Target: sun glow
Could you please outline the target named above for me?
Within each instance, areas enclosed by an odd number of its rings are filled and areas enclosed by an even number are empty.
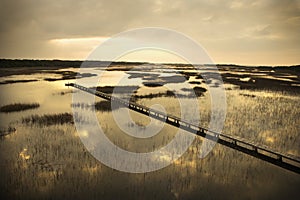
[[[51,49],[55,49],[55,58],[60,59],[84,59],[99,45],[108,39],[110,38],[108,37],[83,37],[81,38],[61,38],[49,40],[49,45]]]
[[[55,44],[62,45],[75,45],[73,44],[80,45],[84,45],[93,44],[97,45],[103,42],[108,39],[110,38],[108,37],[89,37],[87,38],[64,38],[54,39],[50,40],[50,42]]]

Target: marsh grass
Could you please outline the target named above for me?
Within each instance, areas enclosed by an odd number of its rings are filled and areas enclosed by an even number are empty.
[[[217,145],[209,155],[203,159],[198,158],[198,154],[201,148],[201,139],[197,139],[184,155],[170,166],[155,172],[139,174],[124,173],[111,169],[95,159],[89,154],[76,135],[76,130],[73,125],[66,124],[62,125],[48,126],[20,127],[20,134],[14,134],[7,143],[2,143],[2,150],[3,162],[8,164],[1,167],[3,174],[1,184],[3,191],[7,191],[4,196],[11,199],[23,198],[28,199],[79,199],[83,198],[92,199],[120,199],[124,198],[137,199],[196,199],[200,196],[205,199],[252,199],[266,195],[274,199],[286,190],[293,191],[297,188],[298,179],[285,171],[230,149]],[[119,140],[124,143],[117,146],[131,146],[133,141]],[[109,132],[110,127],[104,128],[105,133]],[[291,178],[288,182],[283,177]],[[102,118],[106,118],[109,113],[105,114]],[[117,135],[115,128],[112,134]]]
[[[37,103],[14,103],[16,104],[11,104],[0,107],[0,112],[8,113],[11,112],[16,112],[26,110],[39,108],[37,107],[41,106]]]
[[[185,92],[188,92],[188,94],[184,94],[176,93],[175,95],[175,91],[169,90],[168,90],[164,92],[153,93],[142,95],[140,95],[136,94],[132,95],[130,100],[133,102],[137,101],[139,99],[150,99],[163,97],[180,98],[192,98],[196,97],[192,94],[194,93],[196,96],[197,97],[202,97],[207,90],[205,88],[199,87],[194,87],[194,89],[186,88],[182,88],[181,90]]]
[[[176,97],[176,96],[173,91],[169,90],[165,91],[167,92],[152,93],[143,95],[133,95],[131,99],[133,101],[135,101],[137,99],[150,98],[148,99],[163,97]]]
[[[160,87],[164,85],[164,83],[160,82],[144,82],[143,85],[149,87]]]
[[[1,173],[0,186],[2,199],[165,199],[283,199],[287,197],[298,200],[300,180],[297,175],[229,148],[217,144],[210,154],[203,159],[198,156],[201,151],[202,143],[202,138],[197,137],[186,153],[171,165],[160,170],[148,173],[136,174],[125,173],[112,169],[97,161],[87,150],[79,138],[80,134],[72,123],[72,115],[68,113],[63,113],[52,115],[33,115],[26,117],[22,123],[13,125],[18,131],[6,137],[0,143]],[[291,151],[294,155],[299,155],[299,112],[297,108],[299,96],[292,97],[268,91],[264,93],[236,88],[227,91],[227,116],[223,133],[241,137],[271,147],[282,152]],[[153,149],[158,149],[169,143],[177,132],[177,128],[166,125],[162,132],[146,140],[133,138],[128,136],[112,123],[113,119],[112,112],[96,112],[98,119],[107,137],[119,147],[130,151],[145,152],[151,151],[153,142]],[[175,102],[176,98],[163,97],[152,95],[139,99],[138,102],[149,107],[154,104],[159,103],[166,106],[166,112],[180,117],[179,107]],[[201,125],[207,127],[204,123],[208,124],[210,117],[207,92],[204,97],[198,98],[201,111]],[[144,131],[144,127],[147,121],[137,113],[131,114],[136,124],[128,123],[127,126],[138,126],[138,131]],[[75,113],[74,118],[85,123],[90,122],[89,118],[80,118]],[[109,109],[111,105],[107,103],[99,103],[101,109]],[[170,159],[167,154],[162,154],[157,162]],[[83,103],[83,108],[91,109],[90,104],[86,107]],[[121,70],[117,66],[114,70]],[[114,154],[110,155],[114,160]]]
[[[96,90],[101,92],[109,94],[116,93],[122,94],[126,93],[127,94],[134,93],[140,88],[137,86],[132,86],[128,85],[128,86],[100,86],[96,87]],[[95,89],[94,87],[93,89]]]
[[[28,80],[8,80],[0,82],[0,85],[6,84],[21,83],[35,82],[39,80],[34,79],[30,79]]]
[[[190,84],[196,84],[200,85],[202,83],[199,81],[189,81]]]
[[[110,111],[118,109],[125,106],[119,104],[115,104],[112,108],[110,101],[100,101],[93,104],[92,105],[85,103],[72,103],[71,106],[72,108],[89,109],[94,109],[98,111],[106,112],[110,112]]]
[[[120,104],[115,104],[112,108],[111,103],[110,101],[99,101],[101,102],[97,102],[94,104],[94,108],[98,111],[102,111],[107,112],[114,110],[116,110],[122,107],[124,107],[124,106]]]
[[[36,115],[32,115],[28,117],[22,118],[22,123],[27,124],[35,124],[41,126],[59,125],[66,124],[70,123],[70,124],[74,123],[73,120],[73,115],[69,113],[62,113],[58,114],[54,114]]]
[[[204,95],[204,93],[208,90],[202,87],[197,86],[192,89],[188,88],[182,88],[181,90],[186,92],[190,92],[191,93],[187,96],[193,97],[193,94],[194,92],[197,97],[200,97]]]
[[[62,77],[60,78],[44,78],[45,81],[50,81],[48,82],[63,80],[67,80],[83,78],[97,76],[96,74],[88,73],[79,73],[71,71],[62,71],[58,72],[56,71],[53,73],[62,75]]]

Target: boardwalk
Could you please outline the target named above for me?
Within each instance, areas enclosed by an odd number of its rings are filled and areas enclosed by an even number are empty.
[[[185,121],[175,116],[165,114],[159,111],[154,110],[142,105],[133,102],[129,102],[124,100],[105,93],[101,92],[73,83],[69,83],[65,86],[70,86],[84,91],[105,99],[109,101],[113,101],[125,106],[130,109],[140,113],[151,117],[171,125],[182,129],[190,132],[197,135],[215,141],[217,137],[217,143],[244,153],[257,158],[265,161],[280,167],[300,174],[300,158],[291,155],[285,154],[271,150],[266,147],[253,143],[241,138],[227,135],[220,133],[216,133],[207,129],[200,127]]]

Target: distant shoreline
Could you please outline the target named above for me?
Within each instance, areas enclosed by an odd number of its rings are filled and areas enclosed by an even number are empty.
[[[38,67],[36,66],[43,67],[58,67],[63,68],[64,66],[69,67],[73,67],[77,68],[81,67],[81,65],[84,61],[89,67],[100,66],[105,66],[110,64],[113,65],[140,65],[145,64],[162,65],[185,66],[191,64],[177,63],[159,63],[143,62],[121,61],[105,61],[87,60],[89,61],[81,60],[64,60],[54,59],[50,60],[44,59],[9,59],[4,58],[0,59],[0,67]],[[266,65],[256,65],[258,66],[250,65],[227,64],[223,64],[219,63],[220,64],[193,64],[196,65],[212,66],[223,67],[232,67],[261,68],[278,68],[285,67],[283,68],[289,67],[293,68],[296,67],[300,67],[300,63],[299,65],[280,65],[276,66]]]

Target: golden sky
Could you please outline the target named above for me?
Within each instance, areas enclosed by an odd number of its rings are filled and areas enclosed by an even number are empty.
[[[248,65],[289,65],[300,64],[300,36],[300,0],[237,0],[233,1],[221,0],[132,0],[91,0],[87,1],[65,0],[45,0],[41,1],[31,0],[0,0],[0,39],[1,43],[0,52],[0,58],[64,59],[85,59],[97,45],[116,34],[130,29],[148,27],[158,27],[172,29],[192,38],[204,47],[215,63],[230,63]],[[156,62],[177,62],[176,58],[158,52],[146,51],[135,55],[125,56],[125,60]]]

